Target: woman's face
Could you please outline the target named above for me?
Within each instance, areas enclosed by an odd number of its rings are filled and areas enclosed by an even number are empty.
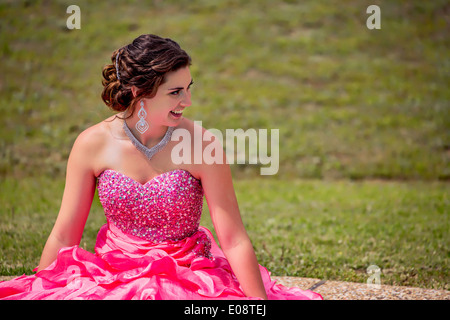
[[[165,74],[165,82],[159,86],[156,94],[153,98],[143,99],[146,110],[148,114],[147,121],[168,126],[174,126],[178,125],[182,118],[182,114],[185,108],[191,105],[191,98],[190,87],[193,82],[190,72],[189,67],[185,67],[169,73]],[[139,109],[139,103],[137,106],[137,112]]]

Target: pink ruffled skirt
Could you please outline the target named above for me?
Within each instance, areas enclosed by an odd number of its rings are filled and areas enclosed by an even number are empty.
[[[136,299],[171,300],[228,299],[253,299],[245,296],[225,257],[208,229],[201,227],[191,236],[179,241],[168,241],[156,244],[124,233],[111,224],[105,224],[99,231],[95,248],[95,254],[75,246],[61,249],[55,261],[48,267],[33,275],[24,275],[8,281],[0,282],[0,299],[22,299],[27,300],[50,299],[99,299],[128,300]],[[260,270],[269,300],[322,300],[319,294],[297,288],[288,288],[272,281],[266,268],[260,266]]]

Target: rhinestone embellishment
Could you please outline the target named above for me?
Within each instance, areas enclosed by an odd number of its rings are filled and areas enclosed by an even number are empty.
[[[146,132],[148,130],[149,126],[149,125],[145,120],[147,113],[143,107],[143,103],[141,100],[141,107],[137,114],[139,118],[138,122],[136,123],[135,128],[142,134]]]

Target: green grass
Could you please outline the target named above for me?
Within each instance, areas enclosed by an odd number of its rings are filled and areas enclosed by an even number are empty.
[[[27,273],[36,265],[57,213],[63,189],[66,160],[76,136],[84,129],[111,115],[100,99],[102,66],[110,61],[111,53],[142,33],[154,33],[175,39],[191,54],[194,63],[191,69],[195,80],[193,103],[186,115],[193,120],[201,120],[206,128],[280,129],[280,170],[276,176],[260,177],[258,165],[232,165],[244,219],[260,259],[273,273],[344,280],[366,281],[365,269],[372,263],[382,267],[382,283],[414,285],[425,287],[448,288],[448,193],[450,146],[450,72],[448,3],[441,1],[268,1],[118,1],[4,1],[0,3],[0,221],[0,275]],[[92,249],[96,233],[104,218],[100,206],[95,202],[81,245]],[[381,8],[382,30],[367,30],[366,7],[377,3]],[[81,30],[66,29],[66,7],[75,3],[81,7]]]
[[[278,275],[306,276],[324,279],[363,282],[367,280],[366,268],[374,263],[382,269],[382,282],[387,284],[448,288],[449,239],[448,234],[450,220],[448,216],[449,202],[447,185],[440,183],[430,184],[416,183],[406,184],[393,182],[389,183],[372,181],[360,182],[342,181],[338,182],[293,180],[288,182],[276,182],[260,181],[256,190],[254,181],[242,181],[237,186],[246,225],[262,264]]]

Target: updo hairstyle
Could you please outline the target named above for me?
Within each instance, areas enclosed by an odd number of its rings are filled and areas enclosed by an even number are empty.
[[[151,98],[155,96],[158,88],[164,81],[164,77],[166,73],[191,65],[191,57],[174,41],[167,38],[162,38],[156,35],[146,34],[138,37],[132,43],[113,52],[111,59],[112,63],[105,66],[102,73],[103,75],[102,83],[104,87],[102,93],[102,99],[108,107],[115,111],[120,112],[131,109],[130,117],[133,114],[135,105],[137,101],[143,98]],[[134,97],[131,89],[133,85],[137,88],[136,97]],[[116,61],[118,69],[116,69]]]

